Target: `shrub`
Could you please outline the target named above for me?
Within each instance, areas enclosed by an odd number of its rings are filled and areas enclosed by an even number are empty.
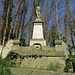
[[[66,65],[64,69],[64,72],[68,72],[71,67],[70,59],[68,59],[70,58],[66,59]]]
[[[14,58],[17,59],[18,58],[18,54],[11,51],[11,53],[10,51],[6,58],[6,60],[13,60]]]
[[[10,75],[11,74],[10,70],[9,66],[10,68],[10,62],[4,59],[0,59],[0,75]],[[7,67],[8,67],[8,68],[7,69]]]
[[[4,68],[6,67],[1,67],[0,70],[0,75],[10,75],[11,74],[10,69]]]
[[[50,65],[45,69],[47,70],[58,71],[58,70],[60,67],[59,63],[54,64],[50,63]]]

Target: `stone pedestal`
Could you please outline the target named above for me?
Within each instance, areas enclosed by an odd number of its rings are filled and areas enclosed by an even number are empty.
[[[34,24],[33,31],[33,35],[31,40],[30,41],[30,46],[32,46],[36,43],[37,45],[37,43],[43,46],[46,46],[46,40],[44,39],[43,30],[43,25],[42,27],[43,23],[41,20],[42,19],[37,19],[32,23]]]
[[[37,59],[33,58],[24,58],[23,62],[22,60],[21,63],[22,64],[18,64],[20,63],[19,59],[20,61],[19,57],[16,61],[16,64],[20,67],[29,67],[34,68],[32,67],[42,68],[46,68],[53,64],[53,65],[58,64],[59,64],[59,68],[60,66],[59,70],[63,71],[63,70],[65,66],[65,61],[64,57],[43,57],[39,58],[35,58]],[[62,62],[61,63],[61,61],[62,61]]]

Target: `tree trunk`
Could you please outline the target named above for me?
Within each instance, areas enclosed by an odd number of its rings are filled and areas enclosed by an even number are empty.
[[[57,5],[57,0],[56,1],[56,23],[57,27],[58,39],[59,37],[59,27],[58,20],[58,16]]]
[[[10,0],[9,3],[7,14],[6,25],[5,29],[4,30],[3,40],[2,44],[4,47],[6,35],[6,31],[8,27],[8,22],[10,9]]]
[[[65,20],[64,18],[65,26],[65,32],[66,44],[68,44],[68,40],[67,35],[68,37],[67,30],[67,19],[68,7],[68,0],[66,0],[65,5]]]
[[[74,49],[74,45],[73,36],[73,32],[71,24],[71,14],[69,9],[69,27],[70,29],[71,41]]]
[[[16,39],[18,39],[18,34],[17,36],[18,31],[17,33],[18,29],[18,25],[19,21],[19,12],[17,16],[17,21],[16,25],[15,34]]]
[[[24,0],[20,0],[19,5],[18,3],[17,9],[14,16],[11,28],[9,33],[8,40],[9,40],[13,29],[15,21],[17,14],[19,11],[21,5]]]
[[[1,27],[1,45],[3,41],[2,38],[3,40],[2,35],[3,29],[2,31],[3,26],[3,22],[4,16],[4,9],[3,12],[2,16]]]
[[[31,30],[32,19],[33,15],[33,11],[32,10],[31,15],[29,21],[30,21],[29,28],[29,35],[28,40],[28,44],[29,46],[31,35],[32,31]]]
[[[26,12],[25,9],[26,7],[25,6],[25,2],[24,0],[23,7],[23,11],[24,9],[23,14],[23,18],[21,30],[21,34],[20,38],[22,41],[23,37],[23,32],[24,28],[25,16]]]
[[[17,35],[18,39],[19,37],[19,36],[21,25],[23,15],[23,11],[22,9],[21,14],[19,25]]]

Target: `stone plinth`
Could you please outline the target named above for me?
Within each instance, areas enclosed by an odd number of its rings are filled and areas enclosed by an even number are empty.
[[[49,66],[51,64],[57,64],[58,63],[59,64],[61,69],[60,69],[62,72],[65,66],[65,61],[64,57],[42,57],[40,58],[35,58],[37,59],[33,58],[24,58],[23,62],[22,60],[20,65],[19,62],[20,62],[18,58],[16,62],[16,63],[19,67],[33,67],[31,68],[35,67],[39,67],[37,68],[44,67],[42,68],[46,67],[45,68]],[[61,61],[62,61],[62,62],[61,63]],[[18,64],[19,64],[19,65],[18,65]]]
[[[43,32],[43,30],[42,23],[34,23],[33,32],[32,40],[33,39],[44,39]]]
[[[43,30],[43,25],[42,27],[43,23],[41,20],[36,20],[32,23],[34,24],[33,31],[33,35],[31,40],[30,41],[30,46],[32,46],[36,43],[43,45],[41,46],[46,46],[46,40],[44,39]]]
[[[54,47],[41,46],[41,47],[42,48],[38,49],[33,48],[36,46],[23,47],[13,46],[13,50],[14,52],[20,54],[18,55],[26,56],[30,56],[28,55],[33,56],[34,55],[48,57],[65,57],[63,51],[60,50],[58,54],[58,52],[56,48]],[[60,47],[59,49],[61,49]]]
[[[42,45],[42,46],[46,46],[46,40],[44,39],[31,39],[30,42],[30,46],[34,46],[33,45],[38,43]]]

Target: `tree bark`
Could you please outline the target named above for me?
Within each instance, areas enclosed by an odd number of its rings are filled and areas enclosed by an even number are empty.
[[[68,0],[66,0],[65,5],[65,20],[64,18],[65,26],[65,32],[66,44],[68,44],[68,40],[67,35],[68,37],[67,30],[67,19],[68,7]]]
[[[4,46],[5,42],[6,31],[8,26],[8,22],[10,9],[10,2],[9,4],[7,14],[6,25],[5,30],[4,28],[4,33],[2,45]]]
[[[18,38],[18,34],[17,36],[18,31],[17,33],[18,29],[18,25],[19,21],[19,13],[18,11],[17,20],[15,32],[15,36],[17,40]]]
[[[18,39],[19,37],[19,36],[21,25],[23,14],[23,10],[21,10],[21,15],[19,25],[17,35]]]
[[[30,21],[29,28],[29,35],[28,40],[28,44],[29,46],[31,35],[32,31],[31,30],[32,19],[33,15],[33,11],[32,10],[31,15],[29,21]]]
[[[1,33],[2,35],[3,29],[2,31],[3,26],[3,22],[4,16],[4,9],[3,12],[2,16],[1,27]],[[2,38],[3,40],[2,36],[1,34],[1,43],[1,45],[3,41]]]
[[[57,5],[57,0],[56,1],[56,21],[57,29],[58,39],[59,37],[59,27],[58,20],[58,16]]]
[[[69,7],[70,3],[70,0],[69,3],[68,7],[69,15],[69,26],[70,30],[71,40],[73,46],[72,46],[74,49],[74,45],[73,36],[73,30],[71,24],[72,26],[71,21],[71,12]]]
[[[15,21],[17,14],[19,11],[21,5],[24,0],[20,0],[19,5],[18,3],[17,9],[14,16],[11,28],[9,33],[8,40],[9,40],[13,29]]]
[[[26,6],[25,8],[25,2],[24,0],[23,7],[23,11],[24,9],[23,14],[23,18],[21,30],[21,34],[20,39],[23,39],[23,31],[24,27],[25,15],[26,14],[25,10]]]

